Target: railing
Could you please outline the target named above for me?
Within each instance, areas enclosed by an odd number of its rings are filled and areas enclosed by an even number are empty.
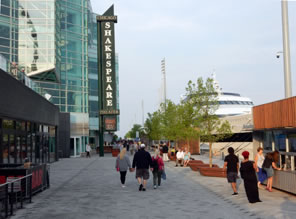
[[[1,212],[1,217],[2,215],[4,209],[4,215],[5,219],[6,218],[8,217],[8,213],[10,213],[10,216],[13,215],[14,205],[14,203],[17,209],[17,203],[20,202],[20,208],[23,208],[23,205],[24,199],[28,199],[29,203],[33,202],[32,201],[32,174],[28,174],[28,175],[18,178],[12,178],[7,177],[7,182],[3,184],[0,185],[0,201],[4,204],[4,208],[3,210],[3,206],[2,205]]]

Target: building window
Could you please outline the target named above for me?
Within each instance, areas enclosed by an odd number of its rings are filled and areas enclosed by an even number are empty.
[[[263,144],[264,150],[272,150],[272,133],[271,131],[267,131],[265,132],[264,133]]]
[[[283,133],[283,131],[274,131],[274,135],[275,149],[279,151],[286,151],[286,134]]]
[[[289,134],[288,137],[289,147],[289,151],[292,152],[296,152],[296,134]]]
[[[3,122],[3,126],[2,124],[3,128],[4,129],[14,129],[14,124],[13,120],[5,120],[4,118]]]

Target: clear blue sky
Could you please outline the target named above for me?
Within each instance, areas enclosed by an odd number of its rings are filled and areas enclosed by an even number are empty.
[[[116,51],[119,55],[120,107],[121,112],[119,136],[123,136],[131,128],[134,123],[142,124],[142,111],[141,102],[144,101],[145,119],[148,112],[156,111],[160,102],[160,89],[162,82],[162,78],[160,65],[162,58],[166,58],[167,84],[167,97],[175,102],[179,101],[180,97],[185,91],[186,84],[190,80],[195,80],[199,77],[208,78],[215,69],[217,79],[225,92],[236,92],[251,98],[256,105],[284,98],[284,88],[283,59],[276,59],[276,52],[282,50],[281,0],[212,0],[208,1],[194,0],[106,0],[91,0],[94,12],[102,14],[114,3],[115,13],[119,17],[116,26]],[[296,1],[289,1],[289,10],[290,40],[293,95],[296,95],[296,78],[295,74],[296,68],[295,56],[296,42]]]

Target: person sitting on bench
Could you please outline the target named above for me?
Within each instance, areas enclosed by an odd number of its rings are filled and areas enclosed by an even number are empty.
[[[184,153],[182,148],[180,148],[177,153],[176,156],[176,168],[180,162],[181,166],[182,167],[184,163]]]

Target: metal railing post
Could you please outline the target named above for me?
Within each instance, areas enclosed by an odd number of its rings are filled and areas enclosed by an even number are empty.
[[[8,188],[9,184],[6,184],[5,189],[6,194],[5,195],[5,216],[7,219],[8,215],[8,199],[9,201],[8,194]]]
[[[23,207],[23,192],[22,190],[23,180],[26,178],[22,178],[20,184],[20,191],[21,195],[20,198],[21,206],[21,210]]]
[[[11,188],[10,203],[10,215],[13,215],[13,202],[12,195],[14,192],[14,182],[12,182],[11,184]]]
[[[29,178],[30,179],[29,182],[30,180],[29,187],[29,203],[32,203],[32,173]]]

